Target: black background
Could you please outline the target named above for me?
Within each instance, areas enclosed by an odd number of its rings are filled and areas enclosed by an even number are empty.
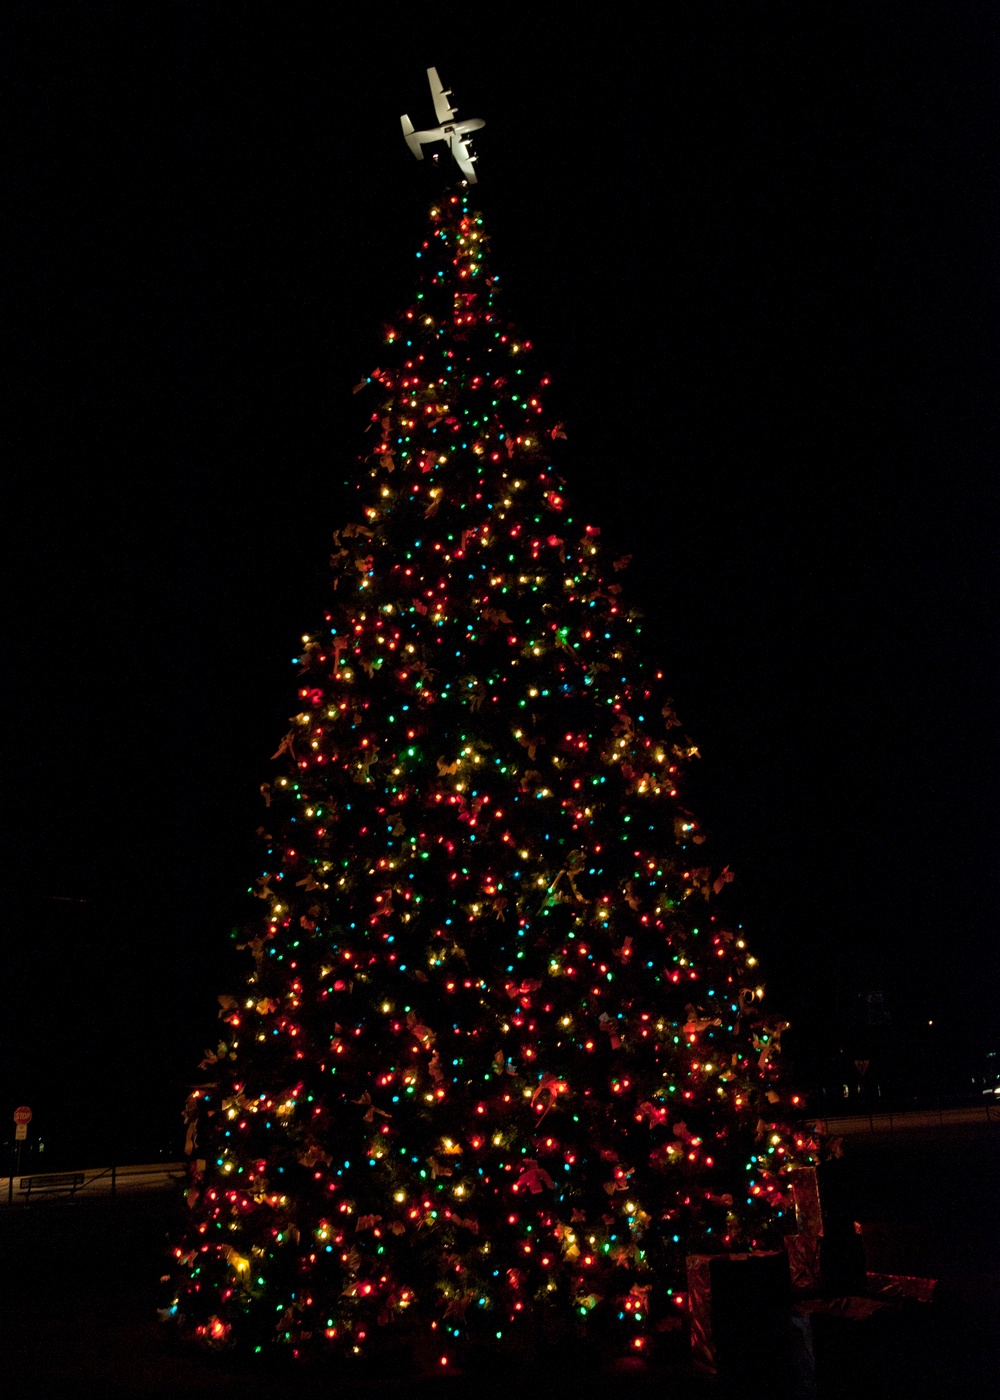
[[[3,293],[10,400],[5,458],[4,946],[0,963],[0,1115],[29,1102],[50,1154],[175,1152],[183,1084],[216,1034],[215,994],[235,985],[228,930],[244,917],[265,766],[293,708],[295,644],[321,608],[330,531],[343,523],[366,411],[350,390],[379,361],[381,325],[408,299],[424,215],[448,171],[413,161],[399,135],[398,113],[431,123],[425,66],[436,63],[463,116],[483,115],[478,187],[509,312],[555,378],[550,405],[568,426],[571,498],[616,549],[634,554],[628,591],[703,757],[691,801],[712,836],[711,858],[738,871],[726,895],[760,955],[770,997],[799,1027],[788,1040],[805,1079],[833,1082],[840,1051],[905,1061],[908,1088],[961,1086],[997,1037],[994,487],[996,18],[989,5],[750,6],[734,3],[663,6],[654,21],[627,3],[585,20],[582,6],[376,6],[343,21],[329,5],[12,6],[4,18],[5,193],[13,239]],[[870,1027],[870,992],[882,991],[892,1026]]]

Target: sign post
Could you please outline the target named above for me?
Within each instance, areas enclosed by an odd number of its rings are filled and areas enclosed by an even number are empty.
[[[13,1179],[15,1172],[20,1175],[22,1143],[27,1139],[27,1127],[33,1117],[31,1108],[27,1106],[20,1106],[15,1109],[13,1116],[15,1127],[16,1157],[16,1169],[13,1163],[9,1183],[9,1204],[13,1199]]]

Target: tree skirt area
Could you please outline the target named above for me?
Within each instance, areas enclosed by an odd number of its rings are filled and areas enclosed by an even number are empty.
[[[247,1400],[306,1400],[322,1396],[460,1396],[474,1387],[480,1396],[566,1392],[582,1396],[627,1393],[633,1398],[712,1395],[712,1381],[685,1365],[669,1370],[644,1370],[631,1361],[594,1375],[567,1358],[499,1358],[488,1374],[444,1376],[427,1366],[349,1370],[331,1367],[311,1370],[296,1366],[269,1372],[225,1358],[177,1350],[167,1342],[157,1318],[164,1245],[176,1205],[165,1193],[152,1193],[110,1200],[79,1200],[0,1210],[0,1319],[6,1375],[17,1378],[18,1390],[42,1400],[64,1396],[100,1395],[103,1400],[240,1396]]]
[[[155,1195],[0,1210],[0,1329],[4,1338],[4,1370],[19,1392],[39,1397],[97,1394],[106,1397],[268,1397],[465,1394],[473,1388],[483,1396],[509,1396],[513,1391],[573,1396],[690,1397],[715,1395],[716,1383],[686,1366],[652,1373],[630,1368],[589,1375],[565,1358],[507,1360],[489,1373],[454,1377],[410,1372],[260,1374],[220,1360],[173,1352],[164,1345],[156,1315],[163,1246],[173,1205],[169,1197]],[[885,1393],[911,1396],[974,1393],[996,1370],[1000,1308],[1000,1218],[994,1193],[1000,1159],[1000,1130],[983,1126],[848,1139],[843,1158],[824,1169],[824,1200],[828,1210],[861,1221],[918,1227],[920,1241],[917,1268],[940,1280],[934,1303],[863,1323],[821,1318],[814,1329],[818,1400],[845,1400],[878,1387]],[[747,1377],[751,1390],[755,1358],[747,1357]]]

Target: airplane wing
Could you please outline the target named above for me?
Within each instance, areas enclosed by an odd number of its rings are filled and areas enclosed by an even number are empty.
[[[450,90],[444,89],[435,67],[429,67],[427,71],[436,117],[439,123],[444,123],[456,116],[456,111],[450,105],[447,99],[452,95]]]
[[[420,134],[415,132],[413,125],[408,116],[403,114],[400,119],[404,138],[409,148],[418,160],[423,160],[424,156],[420,139]]]
[[[450,149],[463,175],[470,185],[477,183],[477,178],[474,168],[476,157],[472,152],[470,144],[458,133],[452,132],[447,138]]]

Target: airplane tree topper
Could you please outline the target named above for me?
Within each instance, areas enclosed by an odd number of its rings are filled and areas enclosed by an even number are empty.
[[[474,168],[476,157],[467,138],[468,134],[485,126],[484,120],[477,118],[455,121],[456,111],[448,102],[453,92],[444,89],[435,67],[429,67],[427,72],[436,116],[440,124],[436,127],[417,131],[405,113],[400,118],[404,137],[410,149],[419,161],[424,159],[422,145],[438,141],[446,142],[468,184],[478,183]]]

